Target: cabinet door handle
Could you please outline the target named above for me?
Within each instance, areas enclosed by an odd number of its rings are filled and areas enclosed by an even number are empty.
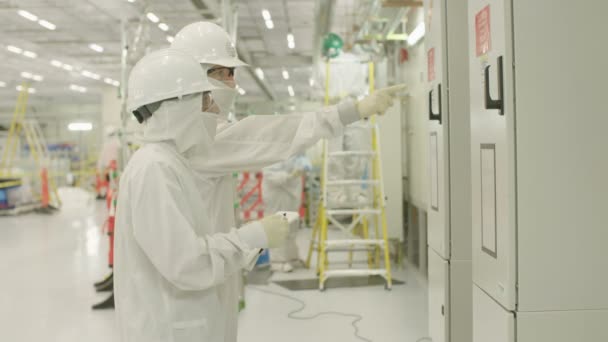
[[[498,81],[498,96],[499,96],[497,100],[492,99],[490,95],[490,80],[489,73],[490,65],[486,66],[484,71],[485,87],[485,109],[499,109],[499,115],[504,115],[504,108],[503,75],[503,56],[497,57],[497,63],[498,71],[497,75]]]
[[[442,124],[442,101],[441,84],[438,84],[438,113],[433,113],[432,102],[432,97],[433,89],[429,91],[428,99],[429,103],[428,105],[429,109],[429,120],[432,121],[434,120],[439,121],[439,124]]]

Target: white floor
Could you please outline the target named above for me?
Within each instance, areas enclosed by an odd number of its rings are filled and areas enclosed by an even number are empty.
[[[96,294],[91,284],[107,275],[107,237],[100,232],[105,216],[104,204],[75,189],[62,189],[68,191],[63,194],[64,206],[61,211],[53,215],[29,214],[13,217],[0,217],[0,272],[3,276],[0,282],[0,341],[22,341],[101,342],[118,341],[112,310],[92,311],[89,306],[105,298],[106,294]],[[427,335],[426,284],[410,271],[397,269],[394,273],[395,278],[407,283],[394,286],[392,291],[385,291],[382,286],[344,289],[329,289],[322,293],[315,291],[288,291],[276,285],[263,286],[259,288],[293,296],[306,302],[306,308],[295,316],[304,317],[327,311],[335,311],[363,316],[357,324],[360,335],[373,342],[415,342]],[[256,290],[250,287],[246,292],[246,309],[240,314],[239,329],[239,342],[307,341],[328,342],[362,341],[354,337],[353,318],[334,315],[324,315],[312,320],[293,320],[286,316],[301,305],[296,302]],[[275,278],[310,278],[314,275],[305,269],[287,275],[275,275]],[[305,244],[309,230],[301,230],[301,244]],[[303,254],[307,251],[302,247],[299,253]]]

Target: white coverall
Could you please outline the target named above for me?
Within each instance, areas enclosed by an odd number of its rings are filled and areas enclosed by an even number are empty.
[[[123,341],[136,342],[236,342],[240,269],[254,266],[258,250],[251,250],[235,230],[233,206],[234,183],[231,173],[237,170],[253,170],[282,161],[314,144],[320,139],[341,135],[345,125],[360,119],[355,104],[351,101],[315,112],[280,116],[251,116],[237,123],[223,125],[209,154],[209,147],[181,141],[205,130],[191,122],[171,115],[191,112],[200,115],[200,97],[197,103],[169,105],[165,101],[149,120],[148,125],[152,123],[169,123],[169,132],[155,132],[148,127],[144,128],[144,137],[151,142],[135,153],[121,179],[117,216],[117,230],[115,280],[115,292],[117,303],[117,314]],[[148,226],[172,229],[153,231],[143,228]]]
[[[224,232],[235,226],[234,205],[235,182],[231,174],[236,171],[259,170],[265,167],[287,159],[296,154],[303,152],[321,139],[343,135],[345,126],[360,119],[354,101],[348,101],[336,106],[326,107],[316,112],[282,115],[264,115],[250,116],[233,124],[224,122],[219,126],[212,152],[208,158],[203,157],[191,161],[197,172],[200,193],[206,198],[206,207],[211,218],[212,226],[219,232]],[[224,281],[220,293],[220,302],[224,308],[222,312],[224,332],[223,338],[210,340],[216,342],[237,342],[237,331],[239,291],[239,274],[234,274]]]
[[[279,211],[289,211],[298,212],[300,208],[303,189],[303,173],[312,169],[310,162],[304,155],[301,155],[290,158],[283,162],[277,163],[263,169],[262,195],[264,202],[264,209],[265,215],[271,215]],[[270,256],[272,264],[281,263],[286,263],[298,260],[299,256],[296,241],[298,225],[292,223],[286,243],[282,246],[277,248],[270,249]]]
[[[252,223],[254,229],[237,231],[233,226],[216,227],[207,209],[212,199],[202,197],[198,189],[197,179],[189,161],[191,155],[209,155],[217,120],[214,114],[200,113],[201,95],[188,95],[181,100],[165,101],[145,124],[144,133],[145,145],[133,155],[121,178],[116,220],[116,258],[114,277],[117,320],[122,342],[179,342],[224,341],[226,318],[236,307],[225,304],[225,282],[254,264],[259,250],[250,247],[266,245],[264,229],[259,222]]]

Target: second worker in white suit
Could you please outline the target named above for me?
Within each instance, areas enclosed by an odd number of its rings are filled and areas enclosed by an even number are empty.
[[[272,216],[237,229],[233,226],[219,227],[211,218],[210,206],[214,199],[200,194],[197,188],[197,177],[191,165],[192,157],[203,158],[210,155],[216,131],[217,115],[208,111],[213,102],[209,91],[214,88],[200,72],[200,65],[189,55],[181,51],[165,49],[146,55],[134,67],[129,78],[129,95],[127,107],[144,124],[143,135],[144,145],[131,158],[121,178],[116,219],[116,251],[114,283],[117,319],[122,342],[226,342],[226,326],[236,327],[233,313],[237,308],[225,294],[231,290],[231,280],[245,268],[252,267],[261,248],[278,247],[283,243],[288,231],[286,218]]]
[[[226,229],[233,226],[235,221],[233,206],[235,184],[231,173],[237,171],[258,170],[284,160],[307,149],[323,138],[329,138],[342,135],[346,125],[374,114],[382,114],[391,106],[395,94],[404,89],[403,85],[380,90],[358,102],[348,101],[313,112],[284,115],[254,115],[234,123],[228,123],[226,115],[236,95],[235,68],[248,65],[237,58],[235,47],[228,35],[221,27],[209,22],[196,22],[185,27],[176,35],[172,47],[188,51],[201,65],[200,71],[206,73],[215,86],[224,88],[211,90],[218,106],[216,110],[220,115],[215,143],[208,156],[192,156],[191,163],[197,171],[198,185],[201,196],[212,198],[210,217],[216,229]],[[224,342],[235,342],[237,333],[237,321],[239,293],[237,275],[226,282],[225,291],[221,294],[223,302],[230,303],[233,309],[225,323]]]
[[[300,154],[280,163],[274,164],[263,169],[263,173],[262,192],[264,204],[264,212],[269,215],[281,211],[299,212],[300,206],[302,205],[303,179],[304,174],[312,169],[312,165],[308,159],[304,154]],[[298,228],[297,224],[290,224],[289,233],[284,245],[270,250],[270,257],[272,270],[277,271],[288,272],[292,271],[299,258],[298,250],[296,242]]]

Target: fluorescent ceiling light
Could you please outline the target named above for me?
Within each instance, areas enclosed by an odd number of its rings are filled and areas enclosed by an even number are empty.
[[[50,30],[55,30],[57,26],[45,20],[41,20],[37,22],[42,26]]]
[[[312,78],[309,79],[309,84],[311,87],[314,86],[315,82],[316,81]]]
[[[262,80],[264,79],[264,74],[262,69],[260,68],[256,68],[255,71],[257,76]]]
[[[417,26],[408,36],[407,41],[409,46],[412,46],[416,44],[425,34],[425,26],[424,22],[420,22]]]
[[[39,18],[35,15],[27,11],[23,10],[19,10],[18,13],[18,14],[27,19],[33,21],[37,21],[38,19]]]
[[[171,43],[174,41],[174,37],[172,36],[167,36],[167,40],[170,44]]]
[[[52,65],[56,67],[62,67],[63,63],[57,60],[52,60],[51,62],[51,66]]]
[[[150,12],[148,12],[147,15],[146,15],[149,20],[154,23],[158,23],[160,20],[154,13]]]
[[[6,87],[6,83],[2,81],[0,81],[0,87]]]
[[[246,93],[247,92],[243,89],[239,87],[237,89],[240,95],[245,95]]]
[[[104,78],[104,82],[107,84],[112,85],[118,87],[120,84],[121,83],[117,81],[110,78],[106,78],[108,77]]]
[[[136,1],[134,0],[126,0],[130,3],[134,3]]]
[[[266,26],[268,29],[272,29],[274,28],[274,24],[272,20],[266,20],[265,22]]]
[[[86,77],[97,80],[100,80],[101,76],[99,75],[86,70],[83,70],[81,74]]]
[[[35,74],[33,74],[25,71],[20,73],[21,76],[28,79],[32,79],[39,82],[43,80],[44,79],[43,76]]]
[[[10,45],[8,45],[7,48],[7,50],[14,53],[20,54],[24,51],[23,50],[17,47]]]
[[[293,88],[290,84],[288,87],[288,91],[290,95],[291,96],[293,97],[295,93],[294,92]]]
[[[104,51],[104,48],[101,46],[97,44],[91,43],[93,44],[89,44],[89,48],[95,51],[100,53]]]
[[[160,23],[158,26],[161,30],[166,32],[167,31],[169,30],[169,26],[168,25],[164,23]]]
[[[32,94],[35,93],[36,93],[36,89],[34,88],[28,88],[28,93]],[[23,91],[23,87],[20,85],[16,87],[16,90],[19,91]]]
[[[289,79],[289,72],[288,74],[287,70],[283,70],[282,73],[282,75],[285,80]]]
[[[68,64],[65,64],[61,67],[65,70],[68,71],[72,71],[73,69],[73,67],[72,66]]]
[[[271,16],[268,10],[264,9],[262,11],[262,15],[265,21],[267,21],[271,20]]]
[[[72,84],[70,87],[71,90],[79,92],[84,93],[87,91],[87,88],[80,86]]]
[[[23,55],[29,58],[36,58],[37,56],[37,54],[33,52],[29,51],[23,51]]]
[[[288,33],[287,37],[288,47],[291,49],[295,48],[295,42],[294,37],[292,33]]]
[[[86,122],[73,122],[68,125],[68,129],[71,131],[88,131],[92,130],[92,123]]]

